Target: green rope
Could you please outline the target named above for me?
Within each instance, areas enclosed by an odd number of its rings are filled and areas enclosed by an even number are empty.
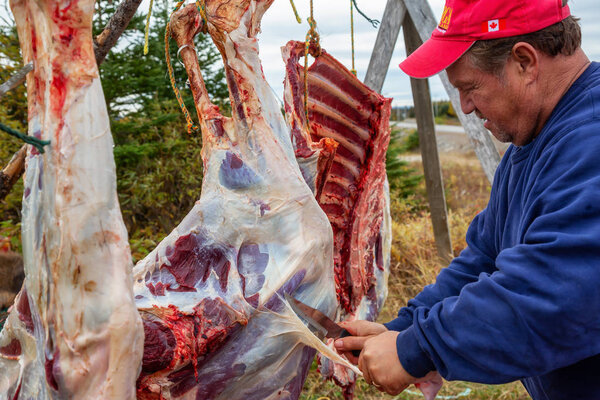
[[[356,3],[356,0],[352,0],[352,2],[358,13],[364,17],[374,28],[377,28],[380,23],[380,21],[375,19],[372,19],[370,18],[361,11],[358,7]]]
[[[43,146],[50,145],[50,141],[43,140],[33,137],[25,135],[1,123],[0,124],[0,130],[1,130],[13,136],[18,138],[24,142],[34,146],[40,153],[44,153]]]

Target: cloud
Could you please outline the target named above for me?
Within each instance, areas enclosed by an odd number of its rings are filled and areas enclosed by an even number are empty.
[[[289,0],[275,0],[263,19],[262,26],[263,32],[259,37],[262,61],[265,67],[265,74],[274,91],[281,96],[283,89],[284,68],[279,51],[274,51],[290,40],[304,40],[308,26],[306,19],[310,13],[308,0],[294,0],[303,23],[297,25]],[[347,67],[351,67],[351,52],[349,0],[314,0],[314,15],[321,38],[321,46]],[[573,14],[582,17],[581,21],[583,33],[583,48],[591,59],[600,59],[600,26],[595,26],[595,21],[600,20],[600,9],[597,5],[597,0],[570,0],[570,6]],[[409,78],[397,66],[406,56],[402,33],[399,34],[382,91],[385,96],[394,97],[394,105],[412,103],[412,97]],[[359,79],[364,79],[378,31],[355,11],[354,17],[355,27],[355,63]],[[381,20],[386,4],[386,0],[357,0],[358,5],[365,14],[372,18]],[[439,77],[434,77],[429,80],[432,99],[448,99]],[[439,19],[444,6],[444,0],[430,0],[429,3],[437,20]]]

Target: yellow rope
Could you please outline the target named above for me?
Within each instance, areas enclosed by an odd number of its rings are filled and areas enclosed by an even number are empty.
[[[308,57],[310,50],[311,45],[315,46],[314,47],[314,52],[312,55],[315,57],[319,56],[321,52],[320,44],[319,42],[320,38],[318,33],[316,29],[316,22],[313,16],[313,0],[310,0],[310,16],[308,19],[308,21],[310,28],[306,35],[305,44],[305,48],[304,57],[305,61],[304,70],[304,103],[306,119],[309,130],[310,130],[309,118],[308,105]]]
[[[167,23],[165,31],[165,54],[168,71],[171,84],[172,87],[180,107],[183,113],[187,123],[187,127],[188,133],[197,132],[201,129],[196,125],[194,123],[185,105],[180,92],[176,86],[175,79],[170,57],[169,50],[170,26],[170,17]],[[181,7],[185,2],[185,0],[181,0],[175,7],[171,15]]]
[[[301,19],[298,13],[295,5],[293,0],[290,0],[290,3],[292,7],[294,14],[298,24],[301,24]]]
[[[205,0],[196,0],[195,3],[199,12],[205,23],[204,29],[206,30],[208,24],[208,20],[205,9]]]
[[[351,32],[351,38],[352,60],[352,67],[351,71],[356,77],[357,73],[357,72],[355,68],[355,51],[354,34],[354,30],[353,11],[354,13],[353,6],[353,0],[350,0],[350,10]]]
[[[153,6],[153,0],[150,0],[149,10],[148,11],[146,21],[145,30],[145,34],[144,53],[142,54],[147,55],[148,53],[149,33],[149,26],[152,8]]]

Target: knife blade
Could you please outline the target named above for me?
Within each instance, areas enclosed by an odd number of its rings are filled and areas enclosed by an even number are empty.
[[[326,337],[336,339],[352,335],[348,331],[340,326],[319,310],[311,307],[294,298],[286,292],[284,296],[290,305],[293,311],[303,320],[307,323],[313,332],[320,333]],[[360,350],[352,350],[352,354],[357,358],[360,354]]]

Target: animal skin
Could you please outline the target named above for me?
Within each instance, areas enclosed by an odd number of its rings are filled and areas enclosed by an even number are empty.
[[[30,147],[26,163],[22,219],[22,234],[25,283],[0,335],[0,394],[1,398],[20,399],[76,398],[81,399],[133,399],[143,350],[143,328],[133,298],[132,264],[126,229],[123,223],[116,193],[116,178],[109,122],[93,50],[92,29],[93,0],[12,0],[11,6],[16,22],[24,63],[33,62],[34,71],[27,76],[29,135],[52,142],[43,155]]]
[[[177,227],[129,275],[129,249],[116,198],[110,136],[91,48],[91,6],[88,0],[37,3],[27,0],[14,0],[13,5],[25,58],[37,65],[28,85],[31,135],[52,139],[52,148],[45,156],[30,150],[25,183],[23,234],[27,290],[20,291],[0,340],[0,392],[11,398],[37,398],[244,399],[297,399],[317,348],[339,364],[326,364],[348,378],[347,393],[357,371],[312,334],[282,298],[285,292],[334,318],[375,318],[385,298],[389,258],[389,213],[386,202],[385,153],[389,136],[389,102],[340,70],[345,80],[362,95],[357,101],[373,109],[361,110],[368,120],[354,120],[358,134],[368,135],[353,146],[315,110],[319,97],[310,98],[309,122],[301,120],[298,108],[288,109],[287,124],[262,73],[256,37],[261,19],[273,0],[206,0],[207,21],[203,21],[193,4],[174,14],[170,24],[188,74],[203,135],[202,159],[204,171],[201,198]],[[193,35],[205,28],[222,54],[231,98],[232,117],[224,117],[207,96],[193,45]],[[319,66],[340,68],[326,53],[310,70],[318,77]],[[335,184],[348,192],[341,197]],[[328,91],[310,90],[317,95]]]

